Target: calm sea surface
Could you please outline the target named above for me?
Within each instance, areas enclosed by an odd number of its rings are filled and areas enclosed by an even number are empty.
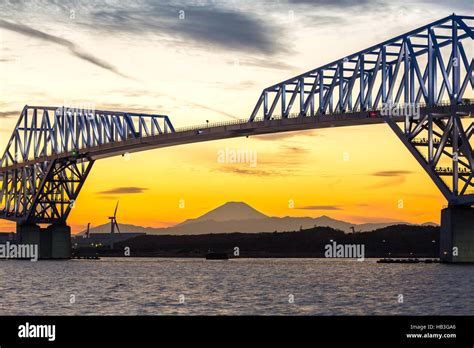
[[[379,315],[403,314],[412,315],[449,315],[474,314],[474,265],[412,264],[377,264],[374,259],[361,262],[354,260],[301,259],[235,259],[227,261],[208,261],[201,259],[166,259],[107,258],[99,260],[41,261],[36,263],[27,261],[0,261],[0,315],[154,315],[177,314],[206,315],[358,315],[374,314]]]

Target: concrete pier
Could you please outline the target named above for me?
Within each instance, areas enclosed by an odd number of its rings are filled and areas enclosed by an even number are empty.
[[[51,225],[45,230],[51,234],[51,258],[56,259],[69,259],[71,256],[71,231],[70,227],[64,224],[65,225]]]
[[[39,252],[39,259],[69,259],[71,256],[71,234],[70,227],[64,224],[54,224],[44,228],[34,224],[17,224],[17,242],[23,244],[37,244]]]
[[[440,257],[442,262],[453,263],[474,263],[474,208],[467,206],[451,206],[442,210],[441,215]]]

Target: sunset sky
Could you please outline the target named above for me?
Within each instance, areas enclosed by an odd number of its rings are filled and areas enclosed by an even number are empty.
[[[93,105],[98,109],[168,114],[175,127],[249,117],[262,89],[294,75],[322,65],[453,13],[472,15],[474,6],[471,0],[451,1],[392,1],[384,0],[366,1],[332,0],[231,1],[28,1],[12,2],[0,0],[0,149],[2,153],[23,105],[74,106]],[[327,216],[355,223],[390,221],[439,222],[440,209],[446,202],[428,176],[387,126],[381,125],[328,129],[224,140],[160,149],[97,161],[68,220],[75,233],[83,230],[89,221],[93,227],[105,223],[120,199],[118,222],[144,226],[165,227],[198,216],[228,201],[244,201],[265,214],[273,216]],[[219,163],[218,152],[227,149],[251,150],[258,156],[256,165]],[[0,231],[14,231],[13,223],[0,221]]]

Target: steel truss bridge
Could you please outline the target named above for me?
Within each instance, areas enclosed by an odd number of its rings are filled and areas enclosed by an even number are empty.
[[[22,224],[64,224],[95,161],[99,159],[132,152],[196,142],[243,136],[318,128],[387,123],[428,174],[451,205],[474,205],[474,160],[472,143],[474,128],[472,120],[474,79],[473,74],[474,62],[473,57],[474,17],[453,15],[269,87],[263,90],[249,119],[175,129],[168,116],[109,111],[76,109],[61,107],[25,106],[1,159],[0,174],[0,217]],[[415,117],[405,111],[413,109],[417,111]]]

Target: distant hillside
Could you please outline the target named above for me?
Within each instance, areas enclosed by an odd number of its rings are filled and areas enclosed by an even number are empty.
[[[249,233],[296,231],[316,227],[330,227],[347,233],[351,232],[353,227],[356,232],[365,232],[388,226],[399,224],[408,224],[405,222],[395,222],[356,224],[334,219],[324,215],[316,218],[308,217],[270,217],[258,211],[244,202],[228,202],[203,215],[193,219],[189,219],[172,227],[164,228],[155,228],[145,227],[123,224],[119,224],[120,232],[143,232],[148,234],[165,235],[191,235],[221,233],[232,233],[236,232]],[[104,224],[90,229],[91,233],[110,233],[110,224]]]
[[[434,258],[439,256],[439,238],[440,228],[431,226],[396,225],[365,233],[348,234],[328,227],[319,227],[293,232],[265,233],[241,233],[173,236],[169,235],[158,236],[151,235],[136,237],[123,242],[117,243],[116,248],[121,252],[125,246],[130,247],[134,256],[189,257],[201,257],[209,251],[225,252],[232,256],[235,246],[239,248],[240,257],[324,257],[325,246],[333,240],[340,244],[363,244],[365,248],[365,257],[419,257]]]
[[[243,202],[228,202],[195,219],[189,219],[175,226],[175,227],[198,222],[214,221],[215,222],[230,221],[243,220],[241,219],[250,220],[265,219],[269,217]]]

